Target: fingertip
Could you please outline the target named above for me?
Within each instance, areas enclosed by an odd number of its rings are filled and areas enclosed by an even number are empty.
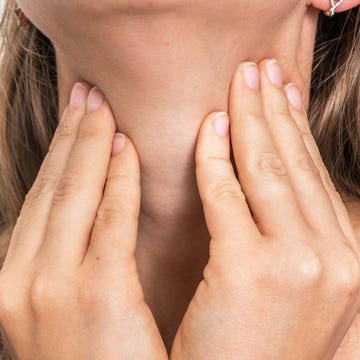
[[[105,96],[102,91],[98,88],[97,87],[93,87],[88,95],[86,113],[88,114],[97,111],[105,101]]]
[[[197,141],[196,150],[196,158],[198,162],[202,157],[207,156],[207,154],[214,153],[224,152],[224,146],[227,152],[229,146],[228,142],[229,138],[229,134],[230,122],[228,113],[223,111],[215,111],[207,115],[200,129]]]
[[[278,88],[283,89],[284,82],[284,78],[282,68],[277,60],[274,59],[268,60],[265,65],[265,71],[267,80]]]
[[[140,163],[138,154],[134,144],[129,137],[124,134],[120,132],[115,132],[112,145],[111,157],[115,159],[113,160],[120,161],[125,167],[131,164],[132,169],[135,165],[138,169]]]
[[[74,85],[71,92],[69,104],[69,108],[70,112],[72,112],[76,110],[81,107],[81,106],[85,101],[88,95],[89,91],[86,86],[83,85],[82,82],[78,82],[74,84]]]
[[[122,152],[125,147],[126,143],[126,138],[124,134],[120,133],[115,133],[112,145],[112,155],[113,157],[116,156]]]
[[[302,112],[304,111],[304,107],[302,98],[299,90],[297,86],[293,83],[288,83],[284,88],[286,95],[290,105],[296,110]]]
[[[216,112],[211,115],[212,118],[212,122],[213,130],[217,136],[223,137],[227,137],[229,135],[229,131],[230,121],[229,116],[227,112],[222,111],[220,112]]]

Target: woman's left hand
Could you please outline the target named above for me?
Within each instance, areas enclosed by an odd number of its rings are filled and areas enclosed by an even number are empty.
[[[296,87],[292,84],[284,89],[280,67],[276,61],[264,61],[258,66],[252,63],[239,66],[233,78],[230,97],[231,137],[238,177],[236,177],[230,158],[230,140],[226,115],[212,114],[205,119],[200,131],[196,153],[197,179],[206,219],[211,238],[209,262],[204,271],[204,276],[178,330],[172,349],[172,359],[331,359],[359,309],[360,268],[359,263],[360,251],[358,241],[343,202],[334,188],[310,131],[306,114]]]

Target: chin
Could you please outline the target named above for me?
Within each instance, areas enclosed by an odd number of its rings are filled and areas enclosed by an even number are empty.
[[[122,13],[137,13],[152,12],[171,11],[183,7],[187,7],[194,4],[194,0],[104,0],[100,1],[86,0],[60,0],[56,2],[62,6],[60,7],[76,10],[80,10],[86,12],[96,13],[97,15],[104,14],[112,14],[121,12]]]

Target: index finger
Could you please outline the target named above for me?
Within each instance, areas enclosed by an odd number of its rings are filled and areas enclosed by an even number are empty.
[[[90,89],[90,85],[83,82],[74,85],[71,95],[69,104],[64,111],[54,135],[47,154],[40,168],[37,176],[30,190],[26,196],[22,209],[13,232],[6,258],[4,263],[4,267],[14,258],[21,261],[32,258],[38,251],[41,246],[48,220],[52,203],[53,194],[63,172],[76,137],[77,131],[86,106],[85,99]]]
[[[253,220],[240,184],[236,178],[232,164],[230,160],[230,149],[229,118],[226,113],[221,112],[211,114],[205,119],[200,129],[196,152],[196,172],[198,187],[203,204],[205,217],[210,234],[213,240],[222,239],[218,241],[218,245],[228,250],[239,246],[238,240],[239,236],[246,241],[246,239],[253,241],[259,234],[258,230]]]

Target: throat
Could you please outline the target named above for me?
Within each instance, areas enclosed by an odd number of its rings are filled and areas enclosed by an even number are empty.
[[[181,194],[174,194],[174,198],[169,190],[168,206],[163,208],[156,207],[154,212],[155,216],[142,212],[139,219],[139,228],[136,252],[136,258],[140,278],[144,291],[145,300],[152,311],[165,344],[169,352],[179,325],[195,291],[203,276],[203,270],[207,263],[209,255],[209,243],[210,237],[200,208],[193,202],[194,206],[190,207],[192,201],[180,200],[178,205],[176,201]],[[166,206],[164,198],[161,203]]]

